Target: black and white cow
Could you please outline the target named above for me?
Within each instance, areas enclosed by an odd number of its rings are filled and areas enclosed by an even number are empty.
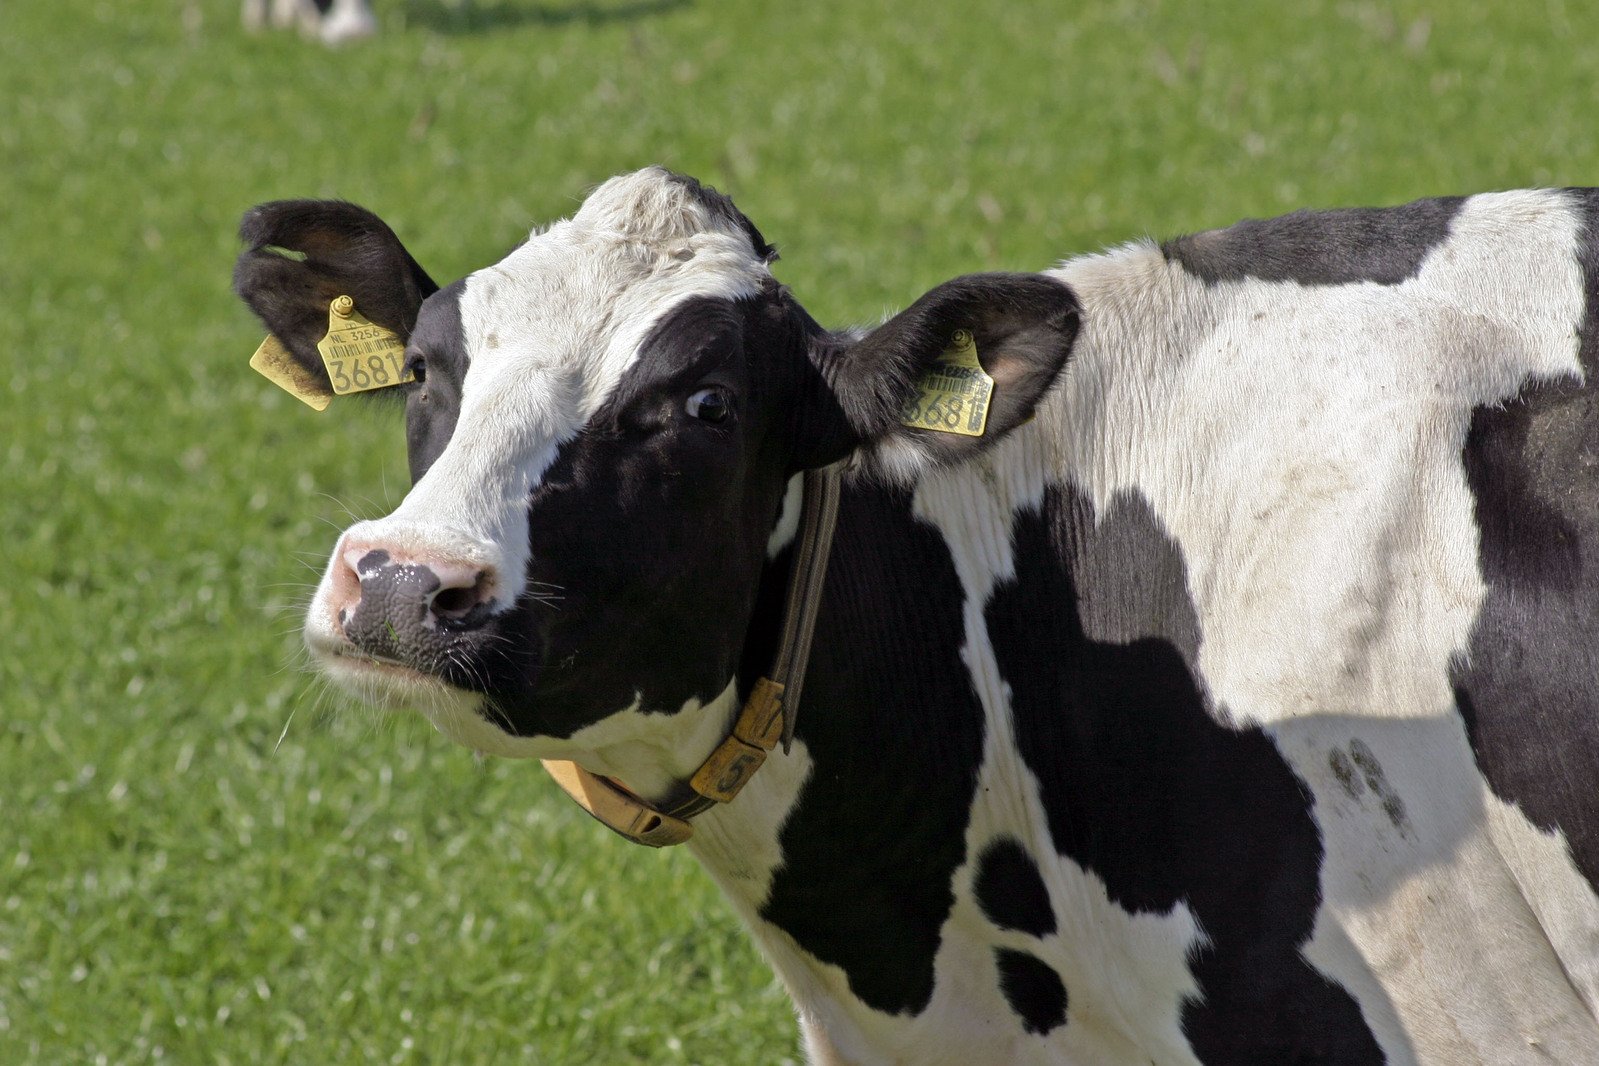
[[[1599,1063],[1599,393],[1599,192],[1538,190],[1296,215],[1083,257],[1041,275],[976,274],[943,284],[874,330],[835,333],[818,326],[771,275],[772,249],[729,199],[656,168],[604,183],[571,218],[537,232],[502,260],[439,291],[381,221],[348,203],[278,202],[247,214],[236,289],[308,370],[337,295],[402,336],[419,381],[402,387],[414,488],[393,513],[342,534],[308,616],[305,639],[330,676],[369,701],[420,709],[443,733],[483,753],[573,760],[653,801],[678,788],[726,735],[743,696],[771,659],[806,469],[848,465],[796,737],[734,800],[699,817],[691,843],[790,989],[816,1063]],[[901,408],[957,329],[969,331],[996,390],[983,436],[953,436],[901,425]]]
[[[377,30],[377,22],[368,0],[244,0],[240,17],[247,30],[258,31],[265,28],[298,28],[303,35],[320,39],[324,44],[337,45],[374,35]]]

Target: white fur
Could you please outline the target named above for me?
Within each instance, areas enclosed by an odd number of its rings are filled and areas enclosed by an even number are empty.
[[[768,539],[766,551],[768,559],[774,558],[797,536],[803,509],[803,475],[796,474],[789,481],[780,510],[778,521]]]

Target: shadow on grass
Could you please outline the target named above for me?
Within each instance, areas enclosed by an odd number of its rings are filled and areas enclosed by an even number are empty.
[[[560,26],[577,23],[591,25],[634,21],[667,13],[690,6],[694,0],[578,0],[564,3],[514,2],[487,0],[407,0],[403,8],[406,24],[446,34],[482,33],[528,25]]]

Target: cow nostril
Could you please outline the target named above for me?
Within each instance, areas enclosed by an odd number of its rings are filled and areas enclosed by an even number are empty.
[[[480,602],[476,588],[458,588],[445,588],[438,592],[433,600],[432,607],[434,613],[445,618],[457,618],[471,611]]]
[[[461,580],[459,575],[432,596],[429,607],[431,614],[440,627],[455,631],[461,631],[479,628],[487,622],[493,610],[493,598],[488,595],[489,581],[487,572],[479,572],[471,582]]]

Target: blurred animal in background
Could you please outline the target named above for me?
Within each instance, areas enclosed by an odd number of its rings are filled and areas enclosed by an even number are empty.
[[[335,45],[374,35],[377,29],[377,22],[368,0],[244,0],[242,18],[246,28],[254,31],[269,27],[278,28],[298,27],[305,36],[319,38],[324,44]]]

